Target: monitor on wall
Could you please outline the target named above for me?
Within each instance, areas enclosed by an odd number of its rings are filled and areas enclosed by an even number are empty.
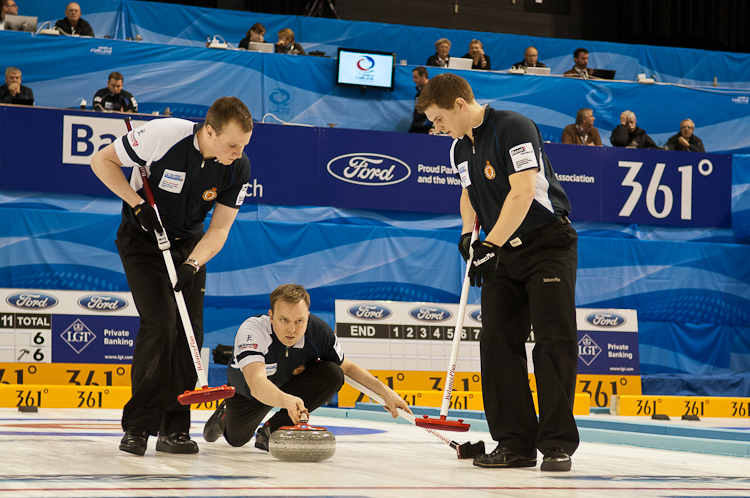
[[[337,61],[336,86],[358,88],[364,91],[370,89],[375,90],[394,91],[394,75],[395,53],[366,50],[359,50],[339,48]]]

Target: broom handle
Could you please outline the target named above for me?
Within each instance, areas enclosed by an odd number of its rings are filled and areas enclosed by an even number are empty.
[[[462,333],[464,319],[470,287],[469,271],[473,255],[473,243],[479,238],[479,222],[478,217],[475,217],[469,250],[469,258],[466,263],[466,268],[461,293],[456,326],[454,330],[454,334],[449,369],[447,373],[446,380],[440,412],[441,417],[446,417],[450,406],[453,386],[457,364],[459,347]]]

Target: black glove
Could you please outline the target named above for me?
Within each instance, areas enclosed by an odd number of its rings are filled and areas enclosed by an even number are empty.
[[[191,289],[193,284],[194,277],[197,272],[196,267],[186,262],[181,265],[177,270],[177,281],[174,287],[175,292],[183,291],[184,294],[189,295]]]
[[[480,287],[485,283],[492,282],[494,279],[499,260],[499,247],[487,241],[483,241],[476,240],[472,246],[474,251],[469,273],[470,282],[472,286]]]
[[[156,231],[160,234],[163,232],[163,228],[153,207],[147,203],[142,203],[134,208],[134,212],[139,222],[144,230],[151,234]]]
[[[465,262],[468,261],[469,257],[472,232],[468,232],[463,234],[462,234],[458,245],[460,253],[463,258]]]

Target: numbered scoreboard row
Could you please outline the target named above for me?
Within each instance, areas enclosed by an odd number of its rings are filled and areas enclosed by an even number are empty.
[[[338,338],[357,338],[426,341],[452,341],[454,337],[455,327],[444,325],[384,324],[342,323],[336,323],[336,331]],[[462,327],[461,341],[479,341],[482,327]]]
[[[0,363],[13,362],[25,362],[48,363],[52,361],[52,335],[51,315],[47,314],[19,313],[0,312]]]

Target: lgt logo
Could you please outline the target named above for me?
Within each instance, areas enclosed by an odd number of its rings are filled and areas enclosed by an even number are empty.
[[[578,356],[588,367],[598,356],[602,350],[591,338],[587,333],[578,341]]]
[[[90,344],[95,340],[96,336],[80,319],[76,319],[71,325],[60,334],[60,336],[78,355]]]

